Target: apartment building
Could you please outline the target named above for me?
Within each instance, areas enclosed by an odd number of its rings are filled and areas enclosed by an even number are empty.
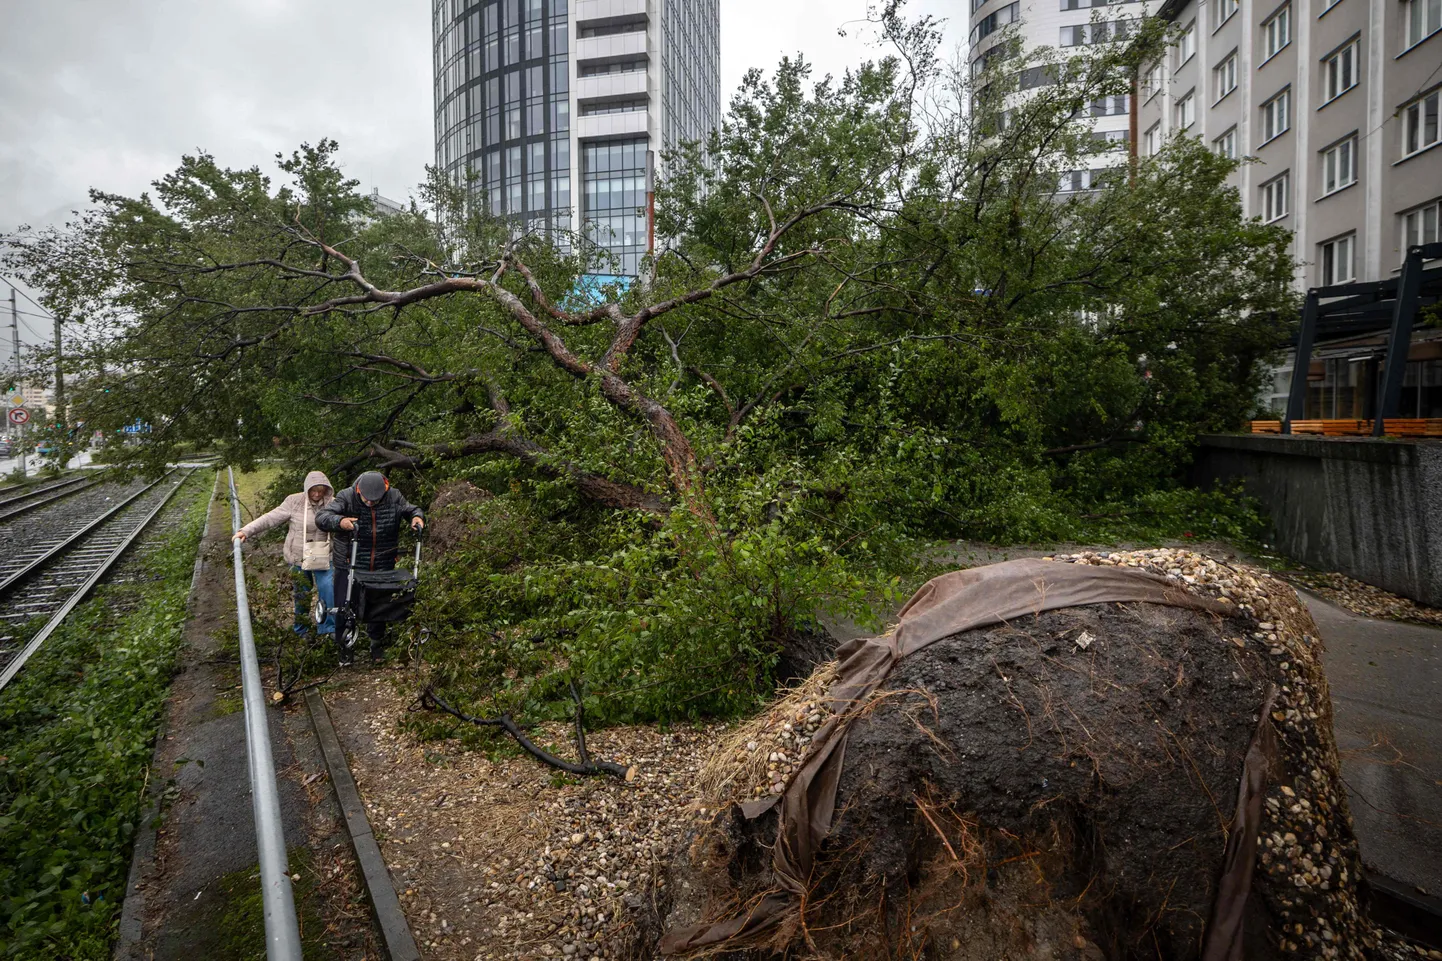
[[[549,233],[562,243],[578,227],[615,257],[619,274],[633,275],[652,244],[647,199],[662,151],[683,141],[703,139],[720,122],[719,0],[433,0],[437,165],[459,183],[470,176],[493,213],[515,220],[518,229]]]
[[[1246,214],[1292,230],[1300,290],[1396,277],[1409,246],[1438,242],[1442,187],[1442,133],[1438,123],[1442,96],[1442,0],[1166,0],[1158,14],[1180,28],[1180,40],[1139,83],[1139,154],[1156,153],[1168,137],[1181,133],[1200,138],[1219,154],[1254,159],[1232,175]],[[1376,336],[1337,343],[1320,352],[1309,373],[1308,417],[1367,417],[1376,382]],[[1442,416],[1442,342],[1425,334],[1414,337],[1401,416]],[[1278,370],[1273,401],[1279,410],[1290,385],[1291,370]]]

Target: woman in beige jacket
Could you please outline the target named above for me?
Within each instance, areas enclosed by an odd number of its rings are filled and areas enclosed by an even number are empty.
[[[287,496],[279,506],[242,527],[233,537],[242,543],[251,536],[288,523],[288,530],[283,549],[283,555],[293,575],[294,631],[303,635],[310,627],[310,592],[313,584],[328,613],[334,608],[334,581],[332,569],[305,571],[301,566],[306,542],[328,543],[329,535],[317,529],[315,522],[318,511],[327,505],[335,494],[325,473],[313,471],[306,476],[303,491]],[[334,634],[334,614],[329,614],[318,629],[318,634]]]

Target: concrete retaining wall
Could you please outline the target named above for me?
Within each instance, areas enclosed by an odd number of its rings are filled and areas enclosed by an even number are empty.
[[[1336,571],[1432,606],[1442,606],[1442,442],[1268,435],[1213,435],[1204,437],[1191,473],[1194,484],[1205,487],[1242,480],[1248,493],[1257,498],[1271,513],[1276,547],[1285,555],[1317,568]]]

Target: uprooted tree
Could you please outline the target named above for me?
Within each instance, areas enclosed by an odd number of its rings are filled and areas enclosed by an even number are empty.
[[[1278,345],[1291,310],[1286,234],[1241,218],[1228,162],[1185,139],[1128,166],[1101,190],[1057,194],[1061,173],[1114,164],[1080,118],[1098,98],[1123,93],[1149,42],[1040,63],[1052,82],[1020,96],[1016,70],[989,72],[977,88],[935,59],[936,29],[888,11],[878,24],[898,54],[813,84],[805,63],[784,60],[772,77],[750,73],[715,136],[673,154],[658,197],[660,250],[633,286],[596,289],[580,279],[605,261],[590,240],[520,233],[438,176],[421,190],[425,211],[372,219],[328,140],[277,159],[286,183],[194,155],[139,199],[100,193],[78,223],[13,244],[6,257],[64,318],[85,320],[90,337],[70,361],[81,378],[76,415],[98,429],[144,419],[154,432],[113,456],[151,470],[190,444],[215,445],[239,463],[267,455],[344,475],[369,465],[404,473],[426,490],[463,478],[482,493],[464,506],[480,535],[456,546],[428,612],[438,684],[515,711],[570,716],[569,682],[582,678],[591,717],[663,717],[752,706],[766,689],[778,650],[832,601],[855,608],[885,593],[917,537],[1031,538],[1076,534],[1085,516],[1123,515],[1162,496],[1197,431],[1231,427],[1250,411],[1265,357]]]

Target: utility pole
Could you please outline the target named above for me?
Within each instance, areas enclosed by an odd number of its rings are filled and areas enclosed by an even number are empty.
[[[60,317],[54,316],[55,373],[55,386],[53,398],[56,411],[55,433],[53,442],[60,453],[59,466],[63,469],[68,462],[70,453],[69,440],[66,428],[67,421],[62,363],[62,327]]]
[[[14,354],[16,378],[16,392],[21,390],[21,363],[18,312],[16,289],[11,283],[10,301],[12,320],[12,338]],[[21,476],[26,476],[25,427],[22,423],[19,428],[19,464]]]

